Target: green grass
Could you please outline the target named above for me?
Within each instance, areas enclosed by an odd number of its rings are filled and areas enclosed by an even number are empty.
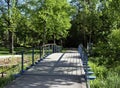
[[[0,47],[0,55],[9,54],[9,49],[8,49],[4,47]]]
[[[0,74],[2,71],[6,71],[4,72],[8,75],[6,77],[4,74],[4,77],[0,77],[0,88],[4,88],[4,86],[11,82],[14,78],[13,74],[18,74],[21,70],[21,62],[17,64],[20,64],[15,67],[14,68],[10,66],[8,67],[4,67],[2,68],[1,66],[0,70]],[[30,54],[24,54],[24,62],[25,60],[24,65],[24,69],[25,71],[27,66],[28,68],[32,63],[32,55]],[[35,61],[37,61],[39,57],[39,54],[35,54],[34,59],[35,57]],[[9,70],[7,70],[8,68]],[[10,68],[11,69],[9,69],[9,68]]]
[[[0,88],[2,88],[14,79],[13,74],[16,74],[20,72],[21,70],[21,61],[17,64],[20,64],[14,68],[10,67],[2,67],[4,68],[0,67],[0,72],[5,71],[7,69],[12,68],[9,70],[5,72],[8,74],[8,75],[2,78],[0,78]],[[21,47],[17,47],[16,49],[15,47],[15,52],[19,52],[23,50],[25,50],[24,55],[24,59],[26,63],[24,63],[24,69],[25,71],[26,67],[29,67],[32,63],[32,49],[30,49],[32,48],[28,49]],[[8,49],[4,47],[0,47],[0,55],[8,55],[9,53],[9,49]],[[34,58],[35,60],[33,61],[38,61],[36,60],[40,59],[40,50],[39,49],[35,49],[34,52]],[[45,53],[52,53],[52,49],[50,50],[46,50]],[[42,56],[43,58],[43,54],[41,54]],[[12,58],[13,60],[15,59],[13,58]]]
[[[1,70],[1,68],[0,68],[0,71],[5,71],[5,72],[7,75],[4,75],[4,77],[0,77],[0,88],[4,88],[4,86],[11,82],[11,81],[15,79],[14,77],[13,74],[16,74],[20,72],[20,68],[21,66],[20,65],[17,65],[16,67],[13,68],[13,67],[9,66],[9,67],[2,68],[2,70]],[[8,71],[7,69],[9,69]],[[6,70],[6,71],[5,71]]]
[[[11,82],[11,81],[15,78],[11,75],[8,76],[3,78],[0,78],[0,88],[4,88],[5,85]]]
[[[92,81],[90,81],[90,87],[93,88],[120,88],[120,73],[119,75],[120,70],[120,66],[115,67],[111,68],[108,68],[103,65],[98,65],[97,62],[95,62],[89,61],[89,64],[95,74],[93,75],[96,75],[96,79]],[[96,59],[95,57],[94,59]]]
[[[21,61],[17,64],[20,64],[14,68],[10,66],[6,67],[0,67],[0,73],[4,71],[6,71],[4,72],[8,75],[6,77],[4,74],[4,77],[0,77],[0,88],[2,88],[14,79],[13,74],[16,74],[20,72],[21,70]],[[27,54],[24,54],[24,60],[29,61],[26,63],[24,63],[24,69],[26,69],[26,67],[30,66],[32,63],[32,50],[27,50],[27,53],[26,51]],[[5,52],[9,52],[9,50],[3,47],[1,49],[0,47],[1,52],[0,55],[3,55],[10,54]],[[39,54],[37,53],[40,51],[36,50],[35,51],[35,55],[34,55],[36,60],[36,57],[37,59]],[[18,51],[22,51],[22,48],[17,48],[14,50]],[[13,59],[15,58],[10,58]]]
[[[9,48],[4,47],[0,47],[0,55],[6,55],[11,54],[9,52]],[[25,49],[24,47],[18,47],[14,48],[15,53],[16,52],[19,52]]]
[[[32,50],[32,48],[19,47],[15,47],[14,50],[15,53],[19,53],[23,51],[25,51],[25,53],[27,53],[31,54]],[[9,50],[8,48],[4,47],[0,47],[0,55],[10,55]],[[35,48],[34,52],[36,53],[40,53],[40,50]],[[48,52],[52,53],[52,50],[46,50],[46,54]]]

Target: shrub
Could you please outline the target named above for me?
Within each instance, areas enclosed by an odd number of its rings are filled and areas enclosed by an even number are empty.
[[[120,84],[120,75],[119,74],[120,70],[120,66],[116,67],[117,68],[112,68],[108,69],[105,67],[101,65],[102,66],[99,66],[95,63],[89,62],[89,64],[92,68],[97,78],[95,79],[96,80],[90,81],[90,87],[93,88],[119,88]]]

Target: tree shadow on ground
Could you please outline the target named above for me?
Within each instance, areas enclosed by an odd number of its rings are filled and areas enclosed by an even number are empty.
[[[21,77],[16,79],[16,80],[6,87],[4,88],[75,88],[73,87],[78,88],[86,88],[86,85],[85,74],[82,73],[81,68],[78,64],[73,61],[74,62],[69,62],[67,58],[64,58],[64,61],[63,58],[65,54],[63,54],[55,61],[50,61],[44,60],[39,63],[35,66],[30,69],[24,73]],[[78,71],[81,73],[77,74],[77,72]],[[49,59],[51,58],[46,58]]]

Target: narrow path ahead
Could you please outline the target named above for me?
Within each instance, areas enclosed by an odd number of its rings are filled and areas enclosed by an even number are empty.
[[[82,65],[82,64],[79,53],[76,51],[68,51],[70,52],[62,53],[56,53],[52,54],[47,57],[42,61],[35,66],[34,66],[30,69],[26,71],[23,75],[15,80],[10,84],[5,87],[6,88],[88,88],[86,87],[85,74]]]

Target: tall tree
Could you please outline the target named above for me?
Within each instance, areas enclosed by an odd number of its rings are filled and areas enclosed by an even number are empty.
[[[59,0],[42,0],[44,1],[38,0],[38,4],[39,2],[41,6],[37,9],[36,14],[33,14],[37,16],[37,20],[36,18],[34,22],[37,21],[37,24],[35,25],[39,25],[39,28],[37,28],[43,35],[42,34],[43,43],[46,42],[47,42],[46,39],[47,37],[47,40],[53,40],[62,38],[66,37],[67,33],[67,31],[70,27],[71,23],[70,25],[70,16],[72,11],[70,10],[73,10],[69,3],[68,4],[67,0],[57,1]]]
[[[71,2],[71,6],[72,5],[77,9],[76,13],[73,18],[72,23],[73,23],[71,31],[72,30],[73,30],[77,32],[77,36],[80,36],[81,39],[77,39],[76,41],[78,42],[74,45],[78,45],[79,43],[83,43],[83,45],[87,46],[87,43],[90,42],[96,43],[100,41],[107,42],[107,35],[110,33],[111,29],[112,21],[110,17],[111,16],[110,11],[108,8],[109,4],[108,5],[109,1],[103,0],[81,0],[83,1],[79,0],[72,0]],[[70,37],[73,38],[74,40],[74,37]],[[72,33],[74,33],[73,31]],[[75,43],[74,41],[73,43]]]
[[[8,37],[9,43],[8,41],[9,45],[8,43],[10,49],[10,53],[13,53],[14,49],[14,34],[17,24],[17,20],[19,19],[20,15],[19,11],[16,7],[18,6],[16,6],[17,4],[17,0],[2,0],[0,1],[1,5],[1,9],[0,9],[2,14],[1,18],[4,19],[2,21],[4,25],[4,27],[6,30],[7,31],[8,31],[6,35],[8,35],[9,39]]]

